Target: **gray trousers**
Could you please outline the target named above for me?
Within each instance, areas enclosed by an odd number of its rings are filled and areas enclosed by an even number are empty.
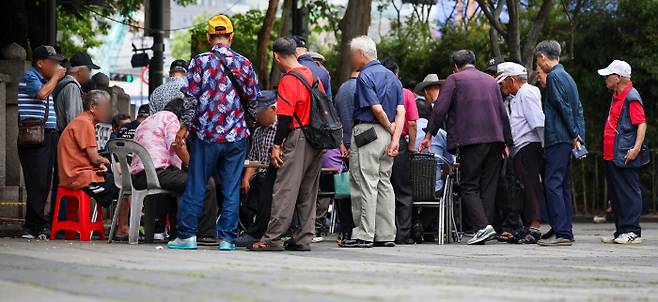
[[[353,127],[352,139],[350,152],[351,190],[352,212],[355,227],[352,232],[352,239],[358,239],[368,241],[393,241],[396,235],[395,216],[395,197],[393,187],[390,180],[393,162],[394,158],[387,155],[387,149],[391,141],[391,135],[383,126],[376,124],[360,124]],[[374,141],[358,148],[354,140],[355,136],[371,128],[374,127],[378,138]]]
[[[261,241],[275,245],[281,245],[281,237],[288,229],[292,221],[296,209],[300,220],[300,228],[294,232],[292,239],[296,244],[303,245],[310,244],[315,232],[316,201],[317,197],[321,164],[322,150],[312,148],[306,140],[301,129],[295,129],[290,131],[283,146],[283,166],[277,170],[277,176],[274,184],[271,214],[267,229]]]

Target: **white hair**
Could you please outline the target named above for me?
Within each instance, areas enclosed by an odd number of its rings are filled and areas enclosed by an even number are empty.
[[[377,53],[376,44],[369,36],[363,35],[350,40],[350,49],[355,50],[362,50],[367,56],[377,60]]]
[[[88,66],[81,65],[81,66],[70,67],[69,70],[69,74],[74,74],[84,69],[90,70]]]

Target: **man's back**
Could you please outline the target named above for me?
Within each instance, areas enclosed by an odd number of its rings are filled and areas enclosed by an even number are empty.
[[[432,113],[432,119],[439,119],[431,123],[431,132],[436,131],[446,121],[446,130],[448,134],[448,149],[453,149],[462,146],[485,143],[504,142],[511,144],[511,133],[509,133],[509,123],[499,87],[494,78],[487,74],[482,72],[471,66],[467,66],[461,71],[449,76],[443,86],[437,102],[438,110]]]
[[[307,53],[300,56],[298,60],[300,64],[307,67],[312,71],[314,76],[318,78],[321,81],[327,95],[331,100],[332,96],[331,83],[329,72],[323,67],[314,62],[310,54]]]
[[[146,118],[137,128],[134,135],[134,140],[145,148],[151,157],[154,167],[158,169],[166,168],[171,165],[181,168],[181,159],[176,155],[175,150],[170,147],[174,143],[177,131],[181,128],[177,117],[174,113],[167,111],[160,111]],[[142,161],[137,157],[133,157],[131,164],[131,174],[135,174],[145,170]]]
[[[192,125],[192,130],[201,141],[221,143],[238,141],[249,136],[239,96],[221,62],[223,61],[231,70],[235,76],[244,96],[250,102],[255,101],[259,89],[256,75],[250,61],[246,58],[233,51],[226,44],[220,43],[212,47],[211,51],[200,54],[193,58],[186,76],[186,85],[180,90],[185,94],[195,99],[198,103],[194,114],[187,113],[183,117],[184,125]]]
[[[343,142],[346,147],[349,148],[350,144],[354,110],[354,97],[356,89],[356,77],[353,77],[344,82],[339,88],[335,98],[335,106],[343,127]]]

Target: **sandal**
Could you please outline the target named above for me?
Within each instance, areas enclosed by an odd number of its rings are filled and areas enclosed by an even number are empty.
[[[248,246],[248,250],[253,251],[284,251],[284,250],[283,246],[273,245],[269,243],[258,241]]]
[[[508,232],[504,232],[497,236],[497,240],[500,242],[509,242],[510,239],[514,238],[513,234],[512,234]]]

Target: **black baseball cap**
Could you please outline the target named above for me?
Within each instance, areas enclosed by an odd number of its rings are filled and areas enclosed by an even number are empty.
[[[296,42],[296,47],[301,48],[306,48],[306,39],[300,36],[296,35],[292,36],[293,40]]]
[[[187,69],[188,65],[186,61],[181,59],[177,59],[172,62],[170,66],[169,72],[183,72],[183,73],[187,72]]]
[[[496,57],[489,59],[489,61],[487,63],[487,67],[485,71],[488,73],[496,74],[497,72],[497,67],[499,64],[504,62],[504,61]]]
[[[72,67],[83,66],[87,66],[91,69],[100,69],[100,66],[97,65],[93,63],[91,57],[86,53],[76,53],[70,60],[70,66]]]
[[[49,45],[42,45],[33,49],[32,56],[33,60],[46,59],[54,60],[60,62],[65,61],[65,57],[57,53],[54,47]]]
[[[138,109],[138,116],[144,117],[148,117],[150,114],[150,105],[148,104],[142,104]]]

